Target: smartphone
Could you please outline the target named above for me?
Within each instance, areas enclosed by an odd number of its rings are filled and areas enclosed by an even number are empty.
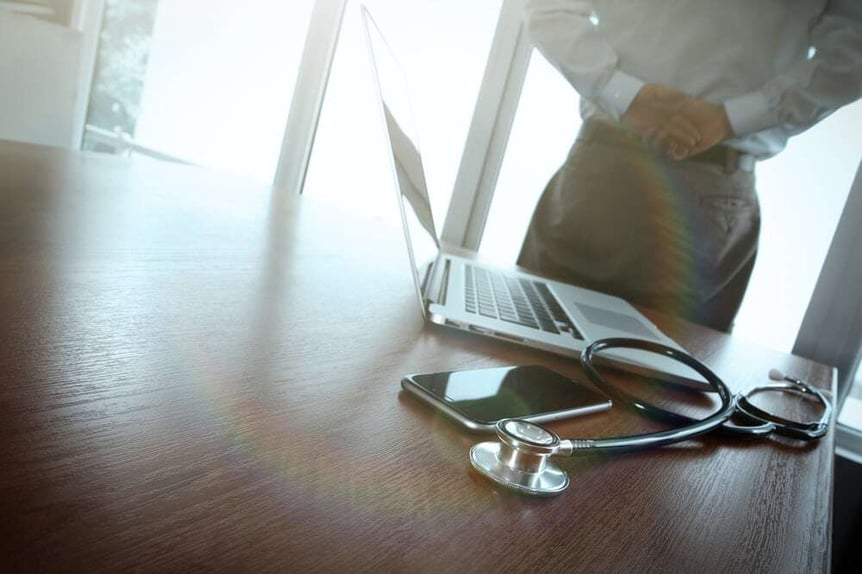
[[[538,366],[510,366],[506,367],[407,375],[402,380],[402,387],[420,399],[438,409],[462,425],[473,431],[492,432],[497,421],[507,418],[516,418],[537,423],[553,421],[605,410],[611,407],[612,401],[600,392],[544,367]]]

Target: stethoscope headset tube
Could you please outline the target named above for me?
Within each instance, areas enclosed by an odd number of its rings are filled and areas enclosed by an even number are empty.
[[[832,412],[831,402],[823,393],[804,382],[796,379],[790,379],[786,381],[767,385],[755,388],[737,398],[737,409],[747,417],[753,420],[772,425],[776,434],[800,440],[809,441],[819,439],[827,433]],[[823,411],[819,420],[806,422],[794,421],[766,411],[753,404],[749,399],[754,395],[768,392],[786,392],[795,393],[814,398],[822,406]]]

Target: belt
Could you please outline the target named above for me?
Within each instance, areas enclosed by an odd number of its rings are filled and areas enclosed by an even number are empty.
[[[617,146],[635,146],[643,149],[644,145],[639,137],[617,125],[601,119],[591,118],[585,121],[580,131],[579,138]],[[695,156],[690,157],[683,161],[706,163],[722,167],[726,173],[731,174],[737,171],[753,172],[756,161],[754,156],[725,145],[717,145]]]
[[[744,153],[734,148],[724,145],[717,145],[697,155],[688,158],[688,161],[707,163],[717,165],[724,168],[724,171],[729,174],[734,173],[739,170],[747,172],[753,172],[756,161],[753,155]]]

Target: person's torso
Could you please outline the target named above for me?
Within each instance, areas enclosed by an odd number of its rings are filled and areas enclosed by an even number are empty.
[[[781,74],[808,57],[811,42],[810,31],[825,8],[826,0],[594,0],[598,28],[618,55],[620,69],[646,82],[664,84],[716,103],[760,89],[769,80]],[[758,146],[783,146],[784,142],[753,142],[738,146],[756,152]],[[590,102],[584,100],[583,113],[587,118],[601,112]],[[762,149],[766,155],[777,150]]]

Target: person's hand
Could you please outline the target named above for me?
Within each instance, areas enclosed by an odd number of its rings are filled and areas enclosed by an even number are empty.
[[[668,153],[670,149],[692,149],[699,145],[702,138],[696,125],[685,115],[681,113],[691,100],[684,92],[658,84],[645,84],[640,90],[625,113],[620,117],[623,127],[638,135],[647,142],[660,147]]]
[[[652,136],[648,141],[654,146],[664,151],[671,159],[680,160],[696,155],[734,136],[732,127],[726,114],[724,106],[695,98],[689,98],[668,122],[653,132]],[[679,138],[677,126],[678,118],[682,118],[691,125],[695,126],[701,137],[693,146],[689,138]]]

